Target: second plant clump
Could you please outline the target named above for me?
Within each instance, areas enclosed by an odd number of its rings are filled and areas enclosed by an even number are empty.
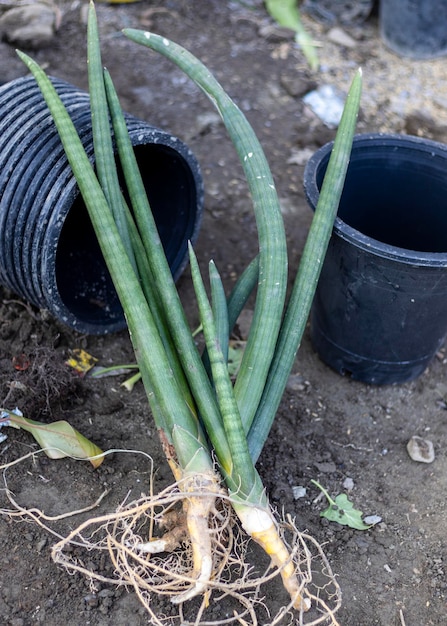
[[[304,329],[335,217],[349,159],[361,91],[360,71],[353,81],[292,293],[286,307],[287,267],[286,239],[274,182],[261,147],[246,118],[202,63],[174,42],[151,33],[126,28],[123,34],[137,43],[153,49],[174,61],[209,97],[221,115],[242,164],[253,201],[259,240],[259,253],[240,278],[227,299],[216,265],[209,263],[210,299],[193,251],[190,246],[191,271],[206,345],[206,355],[198,353],[160,242],[112,80],[102,66],[95,8],[91,1],[88,26],[88,64],[96,172],[91,165],[72,122],[46,74],[28,55],[18,52],[38,82],[58,130],[126,316],[129,331],[155,423],[177,485],[165,494],[126,506],[113,517],[114,532],[121,532],[122,542],[106,539],[117,572],[124,561],[135,563],[132,574],[127,568],[122,580],[133,585],[156,623],[162,623],[150,607],[150,592],[167,593],[183,614],[183,602],[201,596],[194,623],[199,623],[213,590],[239,598],[244,610],[233,620],[258,619],[244,583],[250,568],[230,556],[233,533],[232,509],[246,533],[264,549],[279,573],[290,598],[276,619],[292,607],[302,615],[313,602],[318,606],[318,624],[327,606],[310,589],[310,566],[303,572],[303,544],[291,520],[292,542],[285,540],[282,526],[274,515],[255,465],[275,417]],[[253,322],[236,381],[231,380],[227,367],[229,338],[234,324],[252,290],[257,290]],[[135,512],[147,517],[150,529],[156,520],[169,529],[164,536],[145,538],[130,532],[142,523],[129,520]],[[186,540],[192,565],[188,566],[182,556],[175,567],[170,556],[164,568],[157,554],[181,548]],[[112,138],[113,133],[130,201],[128,207],[118,181]],[[262,580],[254,578],[254,603],[258,602],[257,590]],[[151,565],[155,568],[147,579],[140,573]],[[230,576],[225,567],[237,563]],[[83,537],[78,528],[70,537]],[[60,544],[54,557],[62,552]]]

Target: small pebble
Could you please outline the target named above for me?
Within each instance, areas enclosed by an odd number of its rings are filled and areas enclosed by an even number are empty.
[[[268,41],[272,43],[278,43],[282,42],[293,41],[295,37],[295,32],[291,29],[279,26],[275,24],[268,24],[260,27],[258,32],[260,36],[264,38]]]
[[[299,374],[291,374],[289,378],[287,383],[287,387],[288,391],[293,392],[297,392],[305,390],[305,380],[303,376]]]
[[[295,97],[301,97],[310,91],[316,88],[317,86],[315,82],[311,81],[305,77],[299,75],[293,74],[292,76],[282,75],[280,79],[280,83],[283,88],[290,96]]]
[[[301,486],[293,486],[292,489],[293,496],[295,500],[305,497],[307,492],[305,487]]]
[[[343,481],[343,486],[349,493],[354,487],[354,482],[352,478],[348,477]]]
[[[300,166],[305,165],[310,158],[314,154],[314,150],[310,148],[304,148],[300,149],[292,149],[291,154],[287,161],[287,164],[300,165]]]
[[[355,48],[357,44],[355,40],[342,29],[338,27],[334,27],[328,31],[327,36],[328,40],[338,45],[348,48]]]
[[[319,462],[315,463],[316,468],[317,467],[318,471],[327,474],[331,474],[336,472],[337,468],[334,462],[330,461],[326,462]]]
[[[44,547],[46,546],[47,542],[47,538],[45,537],[43,538],[37,542],[36,547],[36,551],[39,553],[41,553]]]
[[[366,516],[363,520],[365,524],[373,526],[382,522],[382,518],[380,516],[376,515],[369,515],[371,516]]]
[[[424,439],[418,436],[414,436],[407,442],[407,450],[409,455],[411,459],[417,462],[426,463],[432,463],[435,458],[434,448],[433,443],[429,440]]]
[[[18,5],[12,2],[0,3],[0,35],[9,42],[26,48],[28,47],[37,48],[47,45],[51,40],[60,26],[61,20],[61,12],[57,5],[51,0],[30,0],[29,2],[25,1]]]
[[[84,597],[83,599],[87,607],[94,608],[96,608],[99,604],[97,595],[93,593],[90,593],[85,596]]]
[[[216,127],[222,123],[221,117],[217,114],[212,111],[211,112],[207,112],[197,115],[196,120],[196,131],[197,135],[202,135],[212,130]]]

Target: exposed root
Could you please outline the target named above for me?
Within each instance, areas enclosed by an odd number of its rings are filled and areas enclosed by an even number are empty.
[[[303,597],[297,569],[279,532],[271,511],[266,509],[245,507],[244,515],[239,515],[245,529],[249,534],[263,549],[270,557],[274,566],[278,568],[282,579],[285,590],[289,593],[294,608],[299,610],[306,611],[310,610],[311,604],[309,598]]]
[[[186,522],[189,537],[191,538],[191,542],[193,566],[193,575],[196,581],[192,587],[179,595],[172,598],[172,602],[178,604],[191,599],[197,595],[206,591],[213,572],[213,564],[211,535],[208,525],[209,516],[215,504],[215,494],[209,490],[212,485],[208,480],[208,490],[203,483],[198,487],[197,492],[208,492],[208,496],[190,496],[188,500]],[[194,491],[194,485],[191,485],[191,491]]]
[[[58,536],[59,540],[52,548],[53,560],[71,571],[79,572],[88,577],[94,587],[95,581],[132,588],[144,606],[154,626],[215,626],[222,624],[237,624],[241,626],[273,626],[282,624],[339,626],[335,616],[341,604],[340,589],[321,547],[312,537],[298,531],[291,517],[277,524],[281,540],[291,559],[279,567],[273,566],[253,541],[249,541],[237,521],[228,497],[222,491],[216,496],[216,485],[207,483],[208,477],[202,477],[201,481],[172,486],[156,494],[146,495],[133,502],[123,503],[114,513],[89,519],[81,524],[67,536],[62,538],[51,530],[49,522],[57,518],[50,518],[37,509],[25,509],[18,504],[6,485],[6,494],[14,508],[0,513],[33,521]],[[94,553],[108,555],[113,567],[113,574],[106,575],[85,565],[95,560]],[[289,577],[291,571],[297,586],[295,599],[289,599],[281,579]],[[205,540],[197,555],[191,547],[188,534],[197,534]],[[188,518],[188,512],[194,511],[197,503],[201,507],[202,520]],[[204,553],[212,554],[212,559],[203,560]],[[296,597],[303,599],[297,608]],[[305,610],[308,604],[313,605],[309,612]],[[273,565],[276,557],[272,552]]]
[[[171,511],[160,520],[159,527],[170,529],[160,538],[135,546],[137,550],[144,553],[155,554],[173,551],[189,538],[192,552],[192,576],[195,581],[190,588],[172,598],[173,604],[180,604],[206,591],[213,572],[212,544],[210,531],[208,524],[210,513],[214,509],[216,493],[219,489],[215,475],[201,475],[195,474],[180,483],[185,499],[183,506],[184,512]]]
[[[186,513],[183,511],[171,510],[166,515],[160,516],[158,523],[158,527],[165,534],[159,539],[154,539],[145,543],[136,545],[135,548],[142,553],[158,554],[164,552],[173,552],[176,548],[180,547],[183,542],[187,540],[188,534],[188,530],[186,520]]]

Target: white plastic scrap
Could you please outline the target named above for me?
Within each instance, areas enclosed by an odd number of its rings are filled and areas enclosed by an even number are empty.
[[[372,515],[365,517],[363,520],[365,524],[372,526],[378,524],[382,522],[382,517],[377,515]]]
[[[11,421],[8,419],[4,419],[8,417],[9,413],[3,410],[0,414],[0,429],[4,426],[11,426]],[[17,407],[12,411],[11,412],[18,416],[23,416],[23,414]],[[1,443],[7,439],[7,435],[3,433],[0,433],[0,443]]]
[[[322,85],[317,89],[308,93],[303,97],[303,101],[329,128],[337,128],[340,122],[344,106],[343,98],[339,94],[332,85]]]
[[[0,429],[4,426],[10,426],[10,420],[7,420],[3,421],[3,419],[8,417],[8,413],[7,413],[3,411],[0,414]],[[1,443],[7,439],[7,435],[3,433],[0,433],[0,443]]]

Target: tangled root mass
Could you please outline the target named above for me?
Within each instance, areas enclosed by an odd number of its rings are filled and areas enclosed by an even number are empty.
[[[220,624],[239,624],[245,626],[273,626],[277,624],[297,624],[337,626],[335,615],[341,604],[340,589],[320,545],[311,537],[298,531],[291,517],[279,524],[280,531],[288,546],[302,586],[302,596],[310,600],[311,609],[306,612],[295,611],[282,588],[279,569],[271,567],[266,557],[252,541],[247,541],[234,516],[229,501],[223,496],[217,500],[216,509],[209,517],[213,562],[212,575],[205,592],[192,600],[185,602],[178,601],[195,582],[192,572],[192,551],[184,524],[183,502],[185,495],[174,485],[157,495],[142,496],[139,500],[121,505],[114,514],[89,519],[53,547],[52,554],[54,560],[69,570],[81,572],[91,580],[94,586],[94,580],[132,588],[140,599],[155,626],[216,626]],[[85,567],[83,558],[78,555],[80,546],[89,553],[93,550],[106,552],[113,563],[114,578],[105,577]],[[158,541],[163,538],[164,551],[159,553],[146,550],[149,542]],[[66,549],[74,544],[79,548],[75,551]]]

